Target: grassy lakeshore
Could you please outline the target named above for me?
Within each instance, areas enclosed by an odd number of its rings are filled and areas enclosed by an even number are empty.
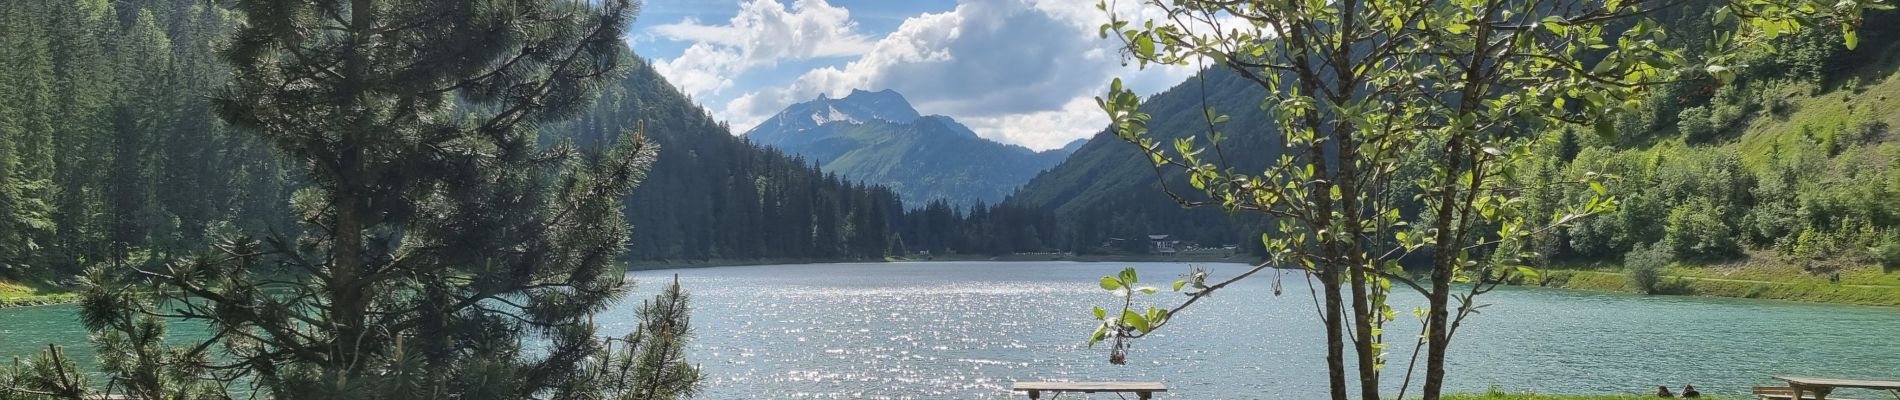
[[[1803,271],[1796,263],[1769,255],[1756,254],[1736,261],[1708,264],[1677,263],[1664,270],[1662,283],[1657,294],[1746,298],[1841,304],[1900,307],[1900,273],[1887,272],[1875,265],[1852,265],[1838,269],[1838,283],[1833,279],[1835,275]],[[1606,262],[1568,264],[1545,269],[1541,286],[1579,290],[1640,292],[1619,264]]]
[[[32,306],[78,302],[79,296],[51,285],[22,283],[0,279],[0,308]]]
[[[631,262],[631,270],[641,270],[760,265],[838,263],[907,262],[991,261],[1012,262],[1056,261],[1091,262],[1173,262],[1196,263],[1250,263],[1258,261],[1247,255],[1236,256],[1223,253],[1186,253],[1170,255],[1131,255],[1127,254],[1091,255],[1080,255],[1064,253],[1029,253],[997,256],[987,255],[957,254],[908,257],[888,257],[881,259],[723,259],[697,260],[652,260]]]
[[[1444,400],[1626,400],[1653,399],[1657,398],[1654,394],[1642,395],[1545,395],[1529,393],[1489,393],[1487,394],[1452,394],[1444,396]],[[1722,399],[1719,397],[1703,396],[1702,399]]]

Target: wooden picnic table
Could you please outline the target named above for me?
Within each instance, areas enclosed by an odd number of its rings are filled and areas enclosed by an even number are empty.
[[[1052,394],[1069,393],[1134,393],[1141,399],[1150,399],[1153,393],[1168,391],[1166,386],[1159,382],[1015,382],[1013,391],[1027,392],[1030,399],[1040,399],[1043,392],[1048,392]]]
[[[1793,399],[1802,399],[1803,393],[1812,394],[1816,400],[1826,400],[1827,396],[1836,388],[1854,388],[1891,391],[1900,396],[1900,382],[1890,381],[1862,380],[1789,376],[1775,376],[1776,379],[1788,382],[1793,392]]]

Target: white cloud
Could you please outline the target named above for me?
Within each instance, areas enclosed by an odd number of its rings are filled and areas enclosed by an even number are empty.
[[[755,68],[776,66],[779,61],[860,55],[871,49],[871,38],[857,32],[847,9],[832,6],[823,0],[798,0],[788,9],[784,4],[771,0],[755,0],[741,4],[739,12],[724,25],[707,25],[690,18],[681,22],[656,26],[650,33],[668,40],[695,42],[677,58],[655,62],[656,69],[688,93],[699,95],[716,94],[732,85],[732,78]]]
[[[1146,70],[1122,63],[1118,40],[1098,38],[1096,28],[1108,18],[1088,0],[964,0],[954,10],[911,16],[893,31],[860,48],[856,58],[842,65],[811,69],[782,84],[749,88],[745,93],[727,97],[715,113],[743,132],[789,105],[825,94],[841,97],[853,89],[875,90],[892,89],[904,94],[925,114],[947,114],[970,126],[981,136],[1037,149],[1054,148],[1102,130],[1107,121],[1091,99],[1105,91],[1110,80],[1120,75],[1137,92],[1154,93],[1178,83],[1192,74],[1193,67],[1151,66]],[[830,26],[852,26],[848,11],[811,0],[799,0],[787,14],[782,6],[762,1],[749,2],[728,26],[706,26],[692,21],[655,28],[662,37],[697,42],[680,57],[660,63],[661,72],[691,93],[714,93],[732,87],[731,77],[744,68],[723,65],[759,65],[754,56],[785,45],[754,42],[810,40],[785,36],[798,30],[737,29],[744,27],[794,26],[798,23],[769,20],[804,15],[806,19],[829,21]],[[805,53],[782,50],[779,57],[851,54],[842,50],[804,49]]]
[[[1105,114],[1098,108],[1090,97],[1076,97],[1058,109],[1028,113],[958,119],[981,136],[1001,142],[1021,145],[1033,149],[1042,150],[1058,148],[1073,140],[1088,137],[1103,129],[1106,122]]]

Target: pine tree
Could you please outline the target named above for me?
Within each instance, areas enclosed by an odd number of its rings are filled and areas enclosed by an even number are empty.
[[[54,200],[54,219],[60,221],[55,240],[56,267],[63,272],[77,272],[82,265],[104,262],[109,251],[108,232],[109,224],[105,193],[111,173],[113,135],[110,106],[117,81],[115,74],[118,64],[108,61],[106,44],[118,22],[109,3],[97,0],[48,1],[46,29],[50,32],[51,48],[60,49],[52,54],[57,103],[53,130],[60,133],[55,144]]]
[[[87,326],[138,356],[117,366],[161,364],[177,369],[154,378],[131,368],[108,368],[119,377],[146,382],[135,396],[229,383],[241,375],[275,398],[593,398],[629,383],[590,373],[624,360],[598,339],[590,317],[627,293],[619,259],[631,228],[623,219],[620,200],[644,176],[658,149],[635,130],[604,151],[582,152],[563,142],[540,139],[542,125],[578,116],[604,83],[620,77],[629,58],[621,38],[637,7],[631,2],[516,1],[238,0],[232,5],[247,23],[233,34],[224,56],[233,68],[232,81],[214,102],[220,116],[298,163],[307,186],[296,193],[292,210],[303,232],[301,238],[253,231],[262,238],[231,236],[196,255],[137,269],[98,271],[82,307]],[[139,350],[161,348],[142,318],[160,304],[178,319],[210,323],[210,339],[167,352]],[[151,146],[123,143],[126,168],[169,172]],[[148,15],[140,14],[126,36],[128,53],[153,44]],[[151,126],[150,106],[119,114],[120,126]],[[215,364],[198,355],[206,348],[225,352]]]
[[[111,226],[112,260],[124,260],[133,249],[148,247],[174,231],[168,222],[172,220],[158,204],[159,176],[165,165],[156,150],[160,147],[161,132],[173,126],[174,111],[167,107],[167,81],[172,77],[170,41],[150,10],[139,10],[134,24],[120,39],[117,49],[124,86],[113,107],[112,170],[106,187]]]
[[[686,344],[691,335],[688,296],[681,288],[676,274],[673,282],[651,300],[644,303],[638,314],[641,322],[635,331],[619,339],[620,347],[616,353],[620,362],[608,365],[597,375],[612,383],[608,391],[610,398],[620,399],[670,400],[690,397],[698,392],[701,379],[699,369],[685,361]]]
[[[0,58],[0,87],[7,88],[0,95],[0,143],[0,180],[0,276],[16,276],[34,271],[43,260],[38,251],[49,238],[54,226],[49,214],[50,180],[53,168],[51,113],[53,106],[51,60],[43,26],[36,23],[35,10],[24,4],[9,3],[0,7],[0,46],[5,48],[4,58]]]

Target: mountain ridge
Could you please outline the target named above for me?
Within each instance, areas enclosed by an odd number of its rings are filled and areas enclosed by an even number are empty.
[[[822,170],[865,183],[889,186],[898,193],[908,207],[919,207],[933,200],[946,200],[960,207],[999,203],[1029,179],[1067,158],[1081,144],[1075,141],[1062,148],[1041,151],[989,140],[948,116],[920,114],[901,94],[888,89],[877,91],[855,90],[840,99],[821,94],[816,99],[792,105],[743,134],[753,143],[785,151],[818,165]]]

